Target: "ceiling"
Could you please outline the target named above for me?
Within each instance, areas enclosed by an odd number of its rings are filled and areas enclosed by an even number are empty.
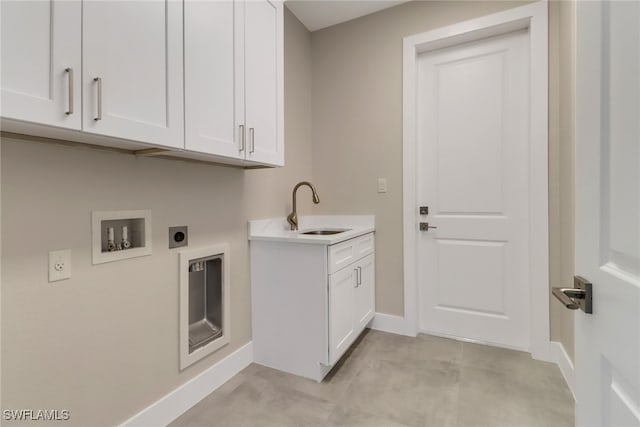
[[[310,31],[314,31],[344,22],[404,3],[409,0],[285,0],[285,3],[289,9],[305,26]]]

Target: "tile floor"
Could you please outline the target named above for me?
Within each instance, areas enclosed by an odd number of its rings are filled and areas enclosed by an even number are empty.
[[[573,426],[574,400],[557,366],[553,364],[533,360],[525,353],[424,335],[413,338],[373,331],[367,331],[321,384],[316,382],[254,364],[244,370],[172,423],[171,427],[220,426],[238,427],[245,426],[375,426],[384,427],[407,426],[539,426],[552,427]]]

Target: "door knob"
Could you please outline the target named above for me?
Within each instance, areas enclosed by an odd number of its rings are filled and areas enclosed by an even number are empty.
[[[421,222],[420,221],[419,226],[420,231],[427,231],[430,229],[434,229],[438,228],[434,226],[430,226],[428,222]]]
[[[585,279],[579,276],[574,276],[574,288],[563,288],[555,287],[552,289],[552,293],[567,309],[575,310],[579,308],[588,314],[592,314],[593,310],[592,303],[592,284]]]

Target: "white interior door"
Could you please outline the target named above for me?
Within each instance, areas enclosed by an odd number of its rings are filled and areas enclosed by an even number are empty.
[[[3,117],[79,130],[81,126],[81,92],[80,88],[81,70],[81,9],[82,5],[80,1],[17,1],[3,0],[0,4],[1,26],[1,49],[2,55],[0,79],[1,93],[1,113]]]
[[[435,228],[419,232],[418,242],[420,329],[425,332],[481,341],[521,349],[529,349],[530,329],[528,254],[529,147],[528,132],[529,102],[529,35],[527,31],[520,31],[424,53],[417,58],[417,87],[418,195],[421,205],[429,208],[428,215],[421,215],[420,220]]]
[[[83,73],[83,131],[139,141],[171,147],[184,148],[183,47],[182,2],[168,0],[134,1],[117,1],[96,0],[83,2],[83,46],[82,51]]]
[[[635,1],[612,1],[608,2],[577,2],[576,115],[576,273],[593,283],[593,314],[576,311],[575,323],[576,345],[575,375],[576,379],[576,424],[582,426],[640,426],[640,80],[640,3]]]

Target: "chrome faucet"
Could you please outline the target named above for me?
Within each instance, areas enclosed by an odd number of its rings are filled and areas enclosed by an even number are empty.
[[[290,225],[290,230],[298,230],[298,223],[296,203],[296,195],[298,188],[304,185],[308,186],[312,190],[313,204],[318,204],[320,201],[317,192],[315,188],[311,183],[307,181],[303,181],[298,183],[293,189],[293,200],[292,205],[293,211],[287,216],[287,220]]]

